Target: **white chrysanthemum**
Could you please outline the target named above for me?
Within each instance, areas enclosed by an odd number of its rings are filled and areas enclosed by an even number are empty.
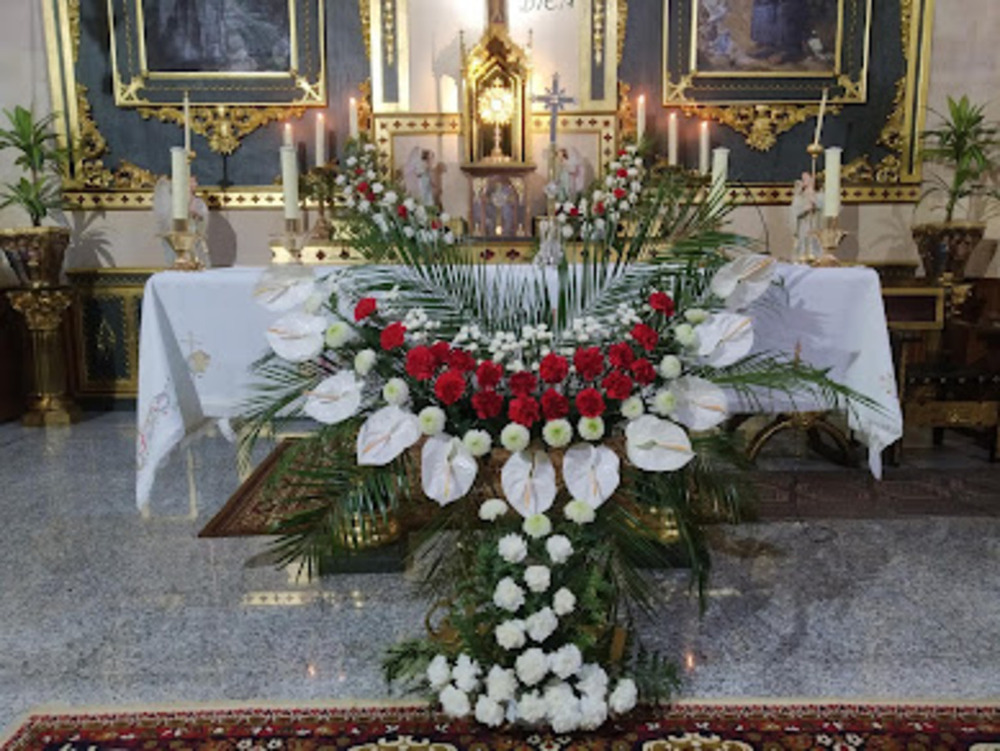
[[[551,533],[552,527],[551,521],[543,514],[534,514],[524,520],[522,527],[523,531],[529,536],[534,539],[544,538]]]
[[[445,655],[439,654],[431,660],[427,668],[427,678],[430,685],[433,690],[437,691],[444,687],[450,681],[451,675],[451,668]]]
[[[515,669],[518,677],[522,684],[529,687],[536,685],[542,681],[549,671],[548,657],[542,649],[536,647],[525,650],[515,661]]]
[[[366,376],[372,369],[376,361],[377,355],[372,349],[365,349],[360,351],[355,355],[354,362],[354,370],[362,377]]]
[[[680,360],[677,356],[668,354],[664,356],[659,365],[659,371],[661,376],[665,379],[669,380],[679,377],[682,371],[682,364]]]
[[[674,393],[668,390],[661,390],[655,394],[653,401],[653,410],[658,414],[666,416],[672,413],[676,407],[677,400]]]
[[[564,513],[567,519],[577,524],[581,525],[593,522],[596,517],[596,513],[594,509],[585,502],[578,500],[574,500],[564,506]]]
[[[520,649],[525,645],[526,641],[525,626],[524,621],[517,619],[512,619],[499,624],[494,630],[494,635],[499,646],[506,650]]]
[[[676,326],[674,330],[674,337],[681,346],[688,348],[696,346],[698,342],[698,336],[693,326],[687,323],[683,323]]]
[[[546,542],[546,549],[552,563],[557,565],[565,563],[574,552],[572,544],[568,538],[564,535],[552,535]]]
[[[523,537],[515,533],[510,533],[501,538],[498,542],[498,552],[505,561],[512,564],[516,564],[521,562],[527,557],[527,544]]]
[[[526,584],[532,592],[540,593],[548,590],[551,583],[551,571],[547,566],[541,565],[532,565],[525,568],[524,579]]]
[[[503,722],[505,714],[504,708],[496,701],[485,695],[480,695],[476,703],[475,710],[475,717],[478,722],[490,727],[497,727]]]
[[[583,439],[590,441],[595,441],[599,440],[604,436],[605,430],[604,420],[600,417],[589,418],[585,417],[580,419],[578,426],[578,432]]]
[[[573,612],[576,604],[576,596],[567,588],[563,587],[556,592],[553,599],[553,612],[558,616],[564,616]]]
[[[641,398],[637,396],[632,396],[623,402],[621,406],[622,415],[627,419],[635,419],[641,416],[645,410],[643,402]]]
[[[618,682],[614,690],[610,695],[608,701],[609,706],[612,712],[616,714],[622,714],[628,712],[635,707],[638,696],[637,686],[631,678],[622,678]]]
[[[494,604],[498,607],[509,612],[515,612],[523,606],[525,601],[525,594],[523,589],[510,577],[504,577],[497,585],[494,592],[493,599]]]
[[[382,392],[383,397],[387,403],[394,405],[400,405],[405,403],[409,398],[409,388],[406,382],[400,378],[391,378],[384,386]]]
[[[439,697],[443,712],[449,717],[460,718],[467,716],[471,710],[471,705],[467,694],[452,685],[448,685],[440,692]]]
[[[479,684],[478,677],[481,673],[481,669],[478,662],[474,661],[467,655],[463,653],[459,655],[455,665],[452,670],[452,678],[457,688],[467,693],[475,691]]]
[[[490,670],[486,679],[486,687],[488,696],[494,701],[499,702],[508,701],[514,699],[518,686],[516,674],[513,669],[505,669],[498,665],[494,665]]]
[[[541,610],[533,614],[525,619],[526,631],[528,635],[533,641],[542,642],[546,640],[558,627],[558,618],[550,607],[546,607]]]
[[[490,452],[491,448],[491,439],[490,435],[487,431],[474,429],[466,432],[462,440],[466,448],[473,456],[478,458],[484,456]]]
[[[543,429],[543,437],[546,443],[553,448],[563,448],[569,444],[573,437],[573,431],[571,423],[565,419],[556,419],[547,422]]]
[[[709,317],[709,312],[703,309],[697,308],[693,308],[686,311],[684,315],[686,320],[693,325],[697,325],[705,321]]]
[[[525,426],[515,423],[510,423],[502,429],[500,439],[504,448],[514,453],[524,450],[528,445],[530,441],[530,433]]]
[[[529,725],[537,724],[546,718],[547,710],[547,705],[542,695],[536,691],[522,694],[517,705],[517,713],[519,718]]]
[[[446,422],[446,416],[444,412],[441,408],[434,406],[427,406],[419,413],[418,418],[421,430],[425,435],[432,436],[440,434],[444,429]]]
[[[324,339],[326,346],[333,349],[337,349],[350,340],[353,333],[350,326],[345,321],[335,321],[327,327]]]
[[[583,664],[582,654],[579,648],[574,644],[570,643],[561,647],[550,656],[550,666],[553,673],[560,678],[565,680],[576,674]]]
[[[506,514],[509,508],[507,503],[503,500],[498,498],[487,499],[480,507],[479,512],[479,518],[484,521],[491,522]]]
[[[576,685],[577,689],[587,696],[604,699],[607,692],[609,678],[605,670],[599,665],[595,663],[586,663],[578,672],[578,677]]]

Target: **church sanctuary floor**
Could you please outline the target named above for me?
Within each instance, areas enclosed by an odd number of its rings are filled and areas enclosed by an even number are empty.
[[[308,584],[258,561],[266,543],[262,538],[200,540],[196,534],[236,488],[232,446],[216,435],[195,442],[190,478],[184,451],[172,459],[155,491],[152,518],[143,519],[134,506],[134,414],[127,412],[96,414],[70,429],[44,431],[0,424],[0,728],[7,728],[19,714],[39,705],[113,706],[247,700],[295,701],[386,698],[378,662],[384,646],[422,630],[426,604],[412,597],[403,574],[343,575]],[[950,437],[944,449],[908,449],[901,467],[888,470],[889,479],[931,469],[947,470],[968,485],[939,482],[926,492],[911,488],[911,502],[884,503],[877,513],[857,513],[858,504],[831,502],[830,479],[843,470],[808,458],[767,458],[774,483],[799,482],[808,488],[790,505],[762,509],[765,522],[713,529],[715,563],[707,610],[700,619],[683,570],[658,576],[669,601],[663,618],[643,625],[643,636],[684,665],[683,697],[696,700],[729,697],[903,701],[1000,699],[1000,465],[990,466],[984,450]],[[873,483],[858,469],[850,496],[869,491]],[[189,518],[189,481],[197,490],[197,518]],[[975,486],[975,498],[966,500],[956,488]]]

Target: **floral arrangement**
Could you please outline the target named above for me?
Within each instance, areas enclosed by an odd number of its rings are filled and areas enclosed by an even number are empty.
[[[394,646],[384,663],[387,678],[431,692],[449,717],[473,716],[484,724],[548,725],[558,733],[593,728],[642,701],[667,697],[676,681],[661,656],[647,652],[628,625],[634,613],[656,605],[643,568],[665,559],[646,511],[673,514],[699,589],[708,573],[708,552],[701,529],[708,509],[735,519],[746,492],[740,452],[722,426],[740,395],[751,401],[756,388],[813,389],[833,401],[853,395],[797,360],[753,353],[753,324],[745,309],[774,283],[773,258],[745,251],[745,240],[720,232],[721,213],[699,207],[699,185],[671,172],[650,191],[638,152],[626,148],[589,196],[564,212],[574,235],[590,239],[581,263],[545,269],[532,266],[484,268],[452,249],[430,210],[381,187],[372,149],[358,161],[348,161],[342,183],[356,211],[358,249],[383,263],[332,273],[321,280],[302,267],[269,269],[256,289],[257,298],[280,316],[266,331],[272,354],[257,365],[263,388],[247,412],[255,427],[304,415],[314,419],[326,460],[307,469],[308,508],[291,511],[278,531],[280,558],[314,565],[341,545],[339,531],[371,516],[432,504],[438,510],[424,526],[425,591],[444,602],[445,620],[438,633]],[[625,236],[617,225],[628,210],[635,230]]]

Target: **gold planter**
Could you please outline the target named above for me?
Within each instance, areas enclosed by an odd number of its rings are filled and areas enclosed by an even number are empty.
[[[70,230],[62,227],[26,227],[0,230],[0,248],[4,253],[10,266],[18,278],[19,286],[26,288],[51,288],[60,286],[60,280],[65,253],[70,240]]]
[[[913,227],[912,232],[923,264],[926,277],[933,282],[938,282],[948,275],[955,280],[963,280],[966,266],[973,251],[983,238],[986,227],[984,223],[960,221],[921,224]]]

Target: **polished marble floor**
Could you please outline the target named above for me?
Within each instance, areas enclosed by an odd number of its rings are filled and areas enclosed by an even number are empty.
[[[302,700],[386,697],[378,667],[380,651],[394,639],[421,630],[425,609],[401,574],[345,575],[307,584],[260,561],[265,546],[261,538],[200,540],[195,535],[236,487],[232,446],[216,435],[203,438],[172,460],[155,495],[152,518],[142,519],[134,505],[134,415],[121,412],[95,415],[68,430],[29,430],[10,423],[0,429],[0,730],[29,708],[41,705],[115,705],[230,700]],[[956,502],[954,514],[898,514],[885,518],[841,518],[836,508],[795,519],[721,528],[714,532],[715,568],[707,611],[700,619],[683,571],[661,575],[662,588],[670,597],[665,617],[644,627],[645,638],[669,651],[685,668],[685,698],[752,697],[943,700],[1000,699],[1000,469],[987,463],[981,449],[964,444],[943,449],[911,449],[897,474],[914,467],[948,468],[997,489],[992,509],[980,499],[978,515]],[[768,458],[771,469],[796,466],[823,472],[829,467],[805,456]]]

